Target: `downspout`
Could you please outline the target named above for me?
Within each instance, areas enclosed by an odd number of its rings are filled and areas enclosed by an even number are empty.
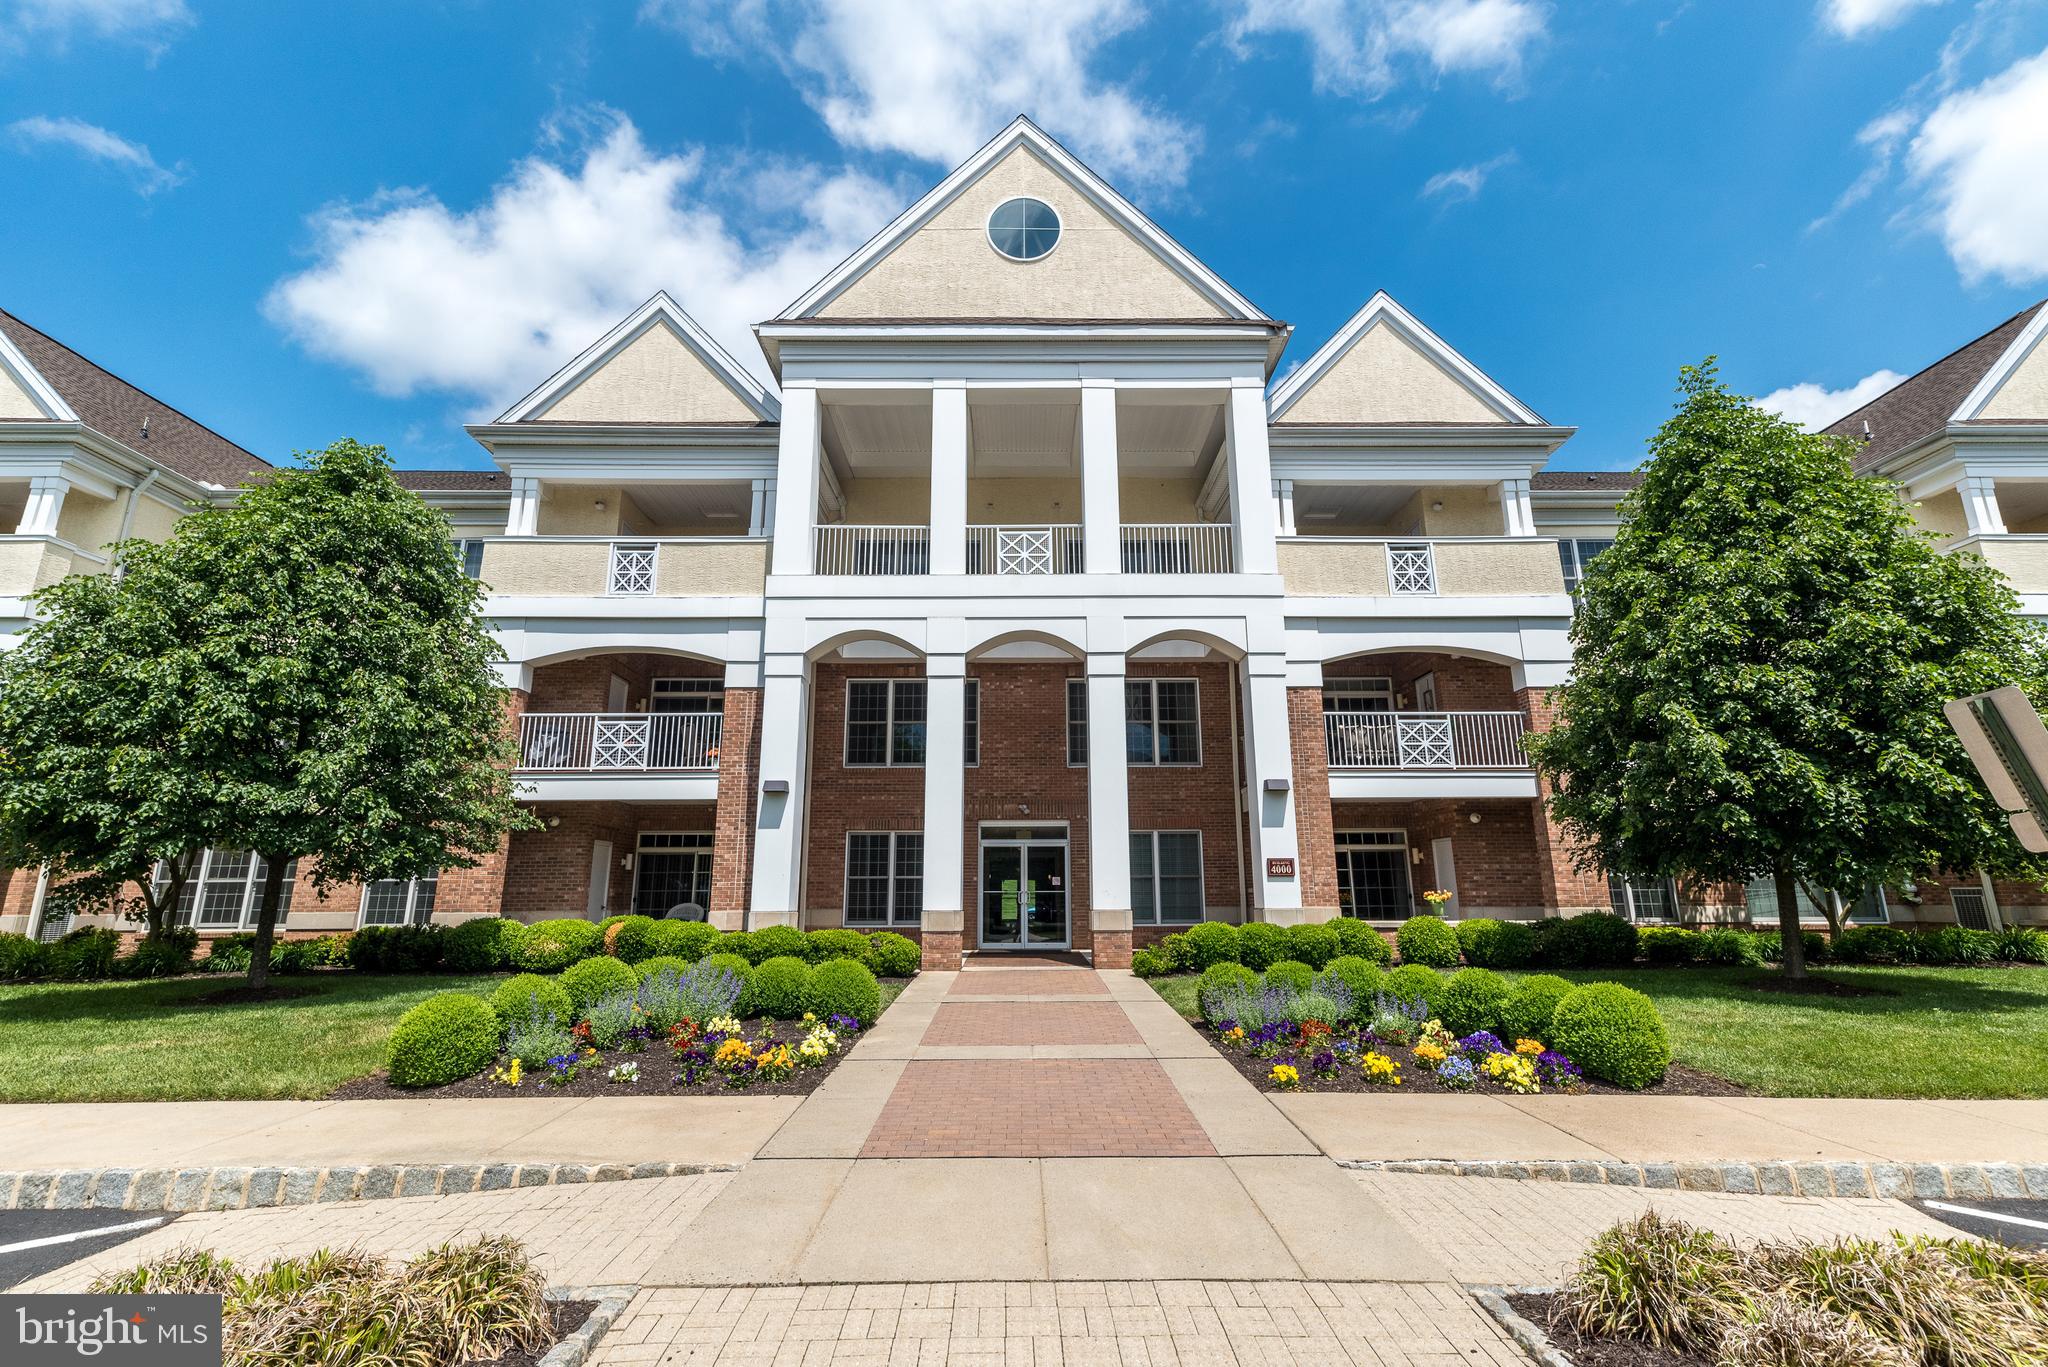
[[[140,499],[159,479],[161,470],[151,469],[131,490],[117,536],[117,543],[129,540]],[[111,569],[117,574],[121,571],[118,560]]]
[[[1231,695],[1230,718],[1233,794],[1233,836],[1237,889],[1240,900],[1240,925],[1249,921],[1249,891],[1246,879],[1244,844],[1246,822],[1249,816],[1249,806],[1242,782],[1242,763],[1240,733],[1240,682],[1237,662],[1230,664]]]

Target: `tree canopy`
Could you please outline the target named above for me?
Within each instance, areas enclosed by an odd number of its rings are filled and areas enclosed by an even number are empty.
[[[1653,437],[1642,484],[1622,503],[1623,529],[1587,573],[1573,625],[1573,677],[1555,694],[1556,728],[1531,740],[1532,754],[1553,785],[1552,811],[1588,865],[1633,876],[1689,876],[1712,884],[1775,881],[1788,974],[1802,975],[1796,894],[1798,883],[1852,892],[1872,880],[1896,885],[1939,869],[1986,869],[2040,878],[2044,869],[2021,851],[1944,718],[1941,704],[1955,697],[2014,683],[2037,699],[2048,693],[2048,637],[2023,616],[2002,577],[1975,555],[1945,554],[1917,524],[1897,485],[1852,470],[1853,442],[1808,433],[1726,389],[1712,361],[1682,370],[1678,411]]]

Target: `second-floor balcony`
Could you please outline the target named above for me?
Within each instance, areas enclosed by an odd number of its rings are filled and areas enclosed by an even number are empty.
[[[715,773],[718,768],[722,719],[720,713],[590,713],[546,712],[528,713],[521,718],[519,770],[523,773],[560,774],[676,773]]]
[[[1473,596],[1563,595],[1566,591],[1556,540],[1548,537],[1443,537],[1422,539],[1284,536],[1278,544],[1278,561],[1289,596],[1419,598]]]
[[[1525,720],[1521,712],[1499,711],[1443,712],[1333,711],[1325,713],[1327,764],[1332,771],[1400,771],[1527,770],[1531,767],[1523,745]]]
[[[765,538],[726,536],[655,537],[639,538],[531,535],[484,538],[478,576],[494,595],[522,597],[651,597],[756,596],[764,591],[769,546]]]
[[[1004,525],[972,524],[966,527],[966,572],[971,575],[1036,576],[1081,574],[1086,570],[1084,534],[1081,524]],[[889,576],[930,574],[932,561],[931,528],[921,525],[829,524],[815,528],[814,571],[822,575]],[[1220,574],[1233,572],[1232,528],[1226,523],[1128,523],[1118,526],[1118,570],[1127,574]]]

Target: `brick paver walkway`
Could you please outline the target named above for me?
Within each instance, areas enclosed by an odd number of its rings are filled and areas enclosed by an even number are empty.
[[[980,969],[959,972],[948,994],[953,997],[990,996],[1109,996],[1108,988],[1093,970],[1068,969]]]
[[[1120,1006],[1114,1003],[1061,1001],[1023,1002],[993,1000],[981,1002],[948,1002],[940,1006],[921,1043],[934,1046],[1075,1045],[1140,1044],[1141,1038]]]
[[[905,1068],[860,1154],[866,1158],[1166,1156],[1209,1157],[1217,1152],[1158,1062],[1148,1059],[913,1060]]]

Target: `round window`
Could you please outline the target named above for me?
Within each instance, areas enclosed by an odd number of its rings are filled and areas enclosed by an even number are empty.
[[[1032,261],[1042,258],[1051,252],[1059,239],[1061,228],[1058,216],[1050,206],[1034,198],[1014,198],[999,205],[991,214],[988,225],[989,240],[996,251],[1008,258],[1019,261]]]

